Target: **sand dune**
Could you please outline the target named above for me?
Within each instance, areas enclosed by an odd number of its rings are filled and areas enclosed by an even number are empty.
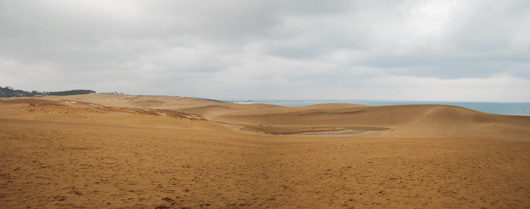
[[[344,104],[325,104],[300,107],[284,107],[260,104],[244,105],[176,97],[124,96],[91,94],[59,97],[0,99],[0,208],[530,208],[530,117],[497,115],[479,112],[455,106],[422,105],[372,106]]]
[[[278,108],[274,110],[265,109],[241,111],[233,111],[223,110],[223,114],[219,114],[219,110],[215,111],[217,115],[209,115],[209,110],[190,111],[208,115],[211,120],[234,124],[242,124],[267,127],[324,127],[346,127],[350,126],[363,127],[385,127],[389,130],[370,134],[370,136],[401,137],[452,137],[475,136],[512,139],[510,140],[528,140],[530,135],[530,117],[518,116],[509,116],[484,113],[460,107],[439,105],[407,105],[385,106],[370,106],[342,105],[338,107],[334,105],[320,105],[311,107],[299,107]]]

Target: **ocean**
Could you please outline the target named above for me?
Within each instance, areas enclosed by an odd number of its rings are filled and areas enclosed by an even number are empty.
[[[507,103],[485,102],[434,102],[412,101],[389,101],[367,100],[248,100],[246,101],[226,101],[242,104],[248,104],[259,103],[286,106],[302,106],[327,103],[338,103],[359,104],[375,106],[398,105],[430,104],[453,105],[488,113],[496,114],[509,115],[530,116],[530,103]]]

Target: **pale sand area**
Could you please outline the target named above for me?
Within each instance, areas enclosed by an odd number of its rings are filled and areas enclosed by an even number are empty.
[[[463,208],[530,208],[530,117],[494,115],[458,107],[434,105],[371,106],[343,104],[329,104],[300,107],[285,107],[256,104],[249,105],[225,103],[176,97],[92,95],[34,98],[0,98],[0,208]],[[350,135],[328,136],[340,131],[354,133]]]

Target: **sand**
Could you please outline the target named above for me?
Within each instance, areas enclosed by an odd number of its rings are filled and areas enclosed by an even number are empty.
[[[284,107],[258,104],[244,105],[176,97],[124,96],[92,94],[57,97],[0,99],[0,208],[277,208],[530,208],[530,117],[495,115],[452,106],[426,105],[373,106],[341,104],[327,104],[302,107]]]

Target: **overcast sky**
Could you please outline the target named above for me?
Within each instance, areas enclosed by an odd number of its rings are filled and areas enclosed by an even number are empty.
[[[11,86],[17,89],[47,91],[78,89],[90,89],[100,92],[116,91],[131,94],[149,94],[200,97],[219,99],[352,99],[385,100],[530,102],[530,0],[512,1],[485,0],[469,1],[400,1],[396,0],[380,1],[314,1],[310,0],[290,1],[216,1],[131,1],[97,1],[17,0],[13,1],[0,1],[0,87]]]

